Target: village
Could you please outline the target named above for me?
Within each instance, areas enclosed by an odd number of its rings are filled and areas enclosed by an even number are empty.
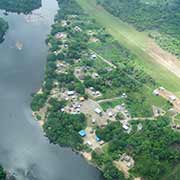
[[[106,82],[109,87],[108,92],[108,97],[104,97],[104,93],[98,86],[98,82],[103,78],[100,72],[103,68],[109,74],[117,69],[117,65],[110,60],[103,57],[90,48],[84,52],[84,49],[81,53],[81,57],[75,58],[70,63],[63,59],[64,55],[67,55],[70,45],[67,32],[56,32],[51,38],[56,42],[61,42],[53,52],[54,56],[61,57],[55,60],[55,72],[57,76],[68,76],[70,71],[73,78],[73,81],[67,81],[62,88],[61,86],[61,82],[57,79],[53,81],[53,87],[50,91],[46,104],[39,111],[33,112],[34,116],[38,117],[40,125],[43,126],[46,121],[46,117],[48,116],[48,110],[51,105],[47,102],[52,98],[53,98],[59,101],[65,100],[66,104],[63,108],[59,109],[60,112],[74,115],[83,113],[86,118],[87,124],[86,128],[82,129],[77,133],[83,140],[83,144],[90,149],[89,151],[83,150],[80,152],[88,161],[92,161],[92,151],[102,150],[108,146],[106,142],[96,135],[96,128],[105,128],[110,122],[120,122],[125,133],[130,134],[132,130],[132,121],[140,120],[145,121],[155,121],[158,117],[163,116],[168,112],[162,108],[155,105],[151,105],[152,116],[144,117],[141,116],[137,117],[133,117],[126,103],[126,99],[129,97],[126,91],[122,92],[117,96],[111,96],[112,79]],[[72,26],[75,24],[79,24],[74,22],[77,17],[76,15],[71,15],[68,20],[61,20],[60,24],[63,28],[67,28],[70,26],[72,31],[76,36],[83,37],[84,33],[88,38],[90,44],[96,44],[101,42],[97,35],[97,31],[89,29],[85,31],[78,25]],[[162,87],[155,89],[151,95],[159,96],[172,104],[172,108],[168,111],[171,111],[173,119],[172,124],[172,128],[176,129],[180,129],[180,124],[175,123],[176,116],[180,113],[180,100],[173,94]],[[125,174],[126,179],[129,177],[129,170],[133,168],[135,163],[134,159],[129,155],[125,153],[119,155],[119,159],[113,162],[116,167]],[[102,103],[114,102],[115,100],[120,102],[105,109],[102,107]],[[143,130],[143,126],[141,122],[137,126],[137,131]],[[50,49],[53,48],[53,44],[49,40],[48,45]],[[77,83],[82,85],[81,86],[80,90],[75,87]],[[38,94],[43,95],[42,89]],[[97,82],[94,87],[92,82]],[[129,78],[134,80],[134,76]],[[81,92],[84,87],[84,91],[82,94]]]

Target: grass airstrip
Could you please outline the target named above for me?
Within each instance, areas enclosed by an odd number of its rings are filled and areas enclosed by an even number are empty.
[[[107,32],[111,34],[114,38],[116,40],[121,44],[132,51],[137,57],[137,65],[143,67],[143,69],[153,77],[159,84],[159,85],[164,87],[171,91],[177,95],[180,96],[180,78],[167,69],[159,63],[152,57],[151,57],[147,51],[149,38],[147,33],[145,32],[138,32],[135,28],[128,24],[121,21],[121,20],[107,12],[104,8],[96,4],[96,0],[76,0],[79,4],[85,11],[87,13],[93,18],[101,25],[106,28]]]

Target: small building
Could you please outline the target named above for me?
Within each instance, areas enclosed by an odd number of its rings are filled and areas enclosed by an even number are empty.
[[[78,99],[82,102],[86,99],[83,97],[81,97]]]
[[[65,37],[65,34],[61,32],[57,32],[59,33],[56,33],[55,38],[57,39],[61,39]]]
[[[75,93],[75,91],[67,91],[67,95],[69,96],[73,96]]]
[[[159,91],[157,89],[153,91],[153,93],[155,96],[159,96]]]
[[[169,98],[170,101],[175,101],[176,100],[176,96],[172,95],[170,95]]]
[[[96,137],[96,141],[99,142],[102,140],[97,136]]]
[[[79,134],[81,137],[85,137],[87,135],[85,130],[81,130],[80,132],[79,130]]]
[[[138,132],[139,131],[142,130],[143,127],[141,123],[139,123],[137,127]]]
[[[62,20],[61,23],[62,27],[68,26],[67,25],[67,21],[66,20]]]
[[[120,96],[123,98],[127,98],[127,97],[126,93],[124,93]]]
[[[101,146],[105,144],[105,143],[102,139],[99,143]]]
[[[86,142],[86,143],[88,146],[92,146],[92,143],[89,141]]]
[[[99,77],[99,74],[97,73],[93,73],[92,75],[92,79],[93,78],[95,79]]]
[[[94,87],[92,87],[88,88],[92,91],[94,91]]]
[[[64,44],[64,48],[68,48],[68,44]]]
[[[94,124],[96,123],[96,119],[93,118],[92,121],[93,125]]]
[[[67,97],[65,97],[65,100],[68,101],[70,99]]]
[[[163,91],[166,89],[163,87],[159,87],[160,90]]]
[[[126,129],[126,132],[129,128],[130,127],[126,124],[122,124],[124,125],[122,126],[125,131]]]
[[[93,60],[97,58],[97,55],[96,54],[92,54],[91,56],[91,60],[92,58]]]
[[[94,110],[99,116],[102,112],[101,109],[97,108]]]
[[[96,91],[95,94],[96,96],[100,96],[101,95],[100,91]]]
[[[108,116],[111,117],[113,116],[113,112],[109,111],[111,112],[108,112]]]
[[[81,32],[82,30],[79,26],[75,26],[74,30],[77,32]]]

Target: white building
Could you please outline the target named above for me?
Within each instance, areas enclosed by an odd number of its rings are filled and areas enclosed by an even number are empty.
[[[100,115],[102,112],[99,108],[96,108],[94,111],[98,114]]]
[[[67,91],[67,95],[69,96],[73,96],[75,93],[75,91]]]

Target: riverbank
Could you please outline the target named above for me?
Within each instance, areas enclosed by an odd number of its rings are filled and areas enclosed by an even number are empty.
[[[0,18],[0,42],[1,44],[4,39],[4,37],[8,29],[8,24],[4,19]]]

